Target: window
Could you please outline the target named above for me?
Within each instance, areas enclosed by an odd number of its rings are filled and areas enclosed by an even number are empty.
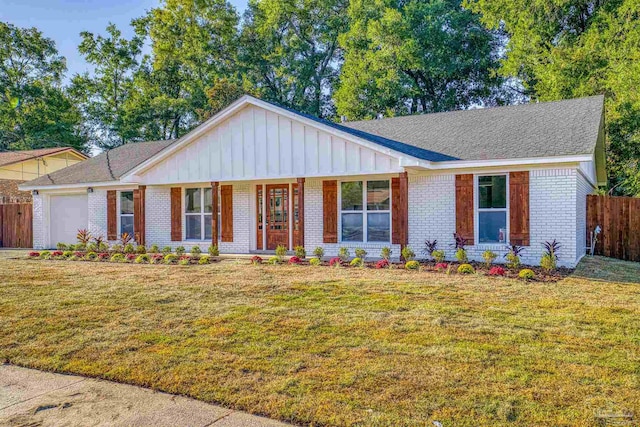
[[[206,187],[204,188],[189,188],[185,189],[185,238],[188,240],[211,240],[212,236],[212,228],[211,224],[212,214],[212,188]],[[218,230],[220,230],[220,206],[218,206]]]
[[[376,181],[357,181],[341,183],[341,241],[346,242],[390,242],[390,180],[378,180]]]
[[[127,233],[133,237],[134,235],[134,212],[133,191],[120,191],[120,235]]]
[[[478,231],[480,243],[505,243],[507,240],[507,179],[506,175],[496,175],[492,176],[479,176],[477,181],[478,189]]]

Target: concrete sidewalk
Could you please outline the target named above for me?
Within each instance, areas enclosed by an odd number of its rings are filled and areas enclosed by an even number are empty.
[[[205,403],[189,398],[162,393],[138,387],[76,376],[50,373],[8,365],[0,365],[0,426],[189,426],[209,426],[222,427],[245,426],[285,427],[287,424]]]

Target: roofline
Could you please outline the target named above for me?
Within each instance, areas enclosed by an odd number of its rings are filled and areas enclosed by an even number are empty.
[[[57,151],[56,151],[41,155],[34,155],[23,159],[17,160],[13,162],[7,163],[1,165],[2,167],[12,165],[26,161],[40,158],[44,157],[58,154],[66,152],[70,152],[85,160],[90,157],[86,155],[71,147],[62,147]],[[33,151],[31,150],[23,150],[26,151]],[[21,151],[16,151],[19,152]]]
[[[212,117],[181,138],[173,144],[167,147],[121,176],[121,180],[125,182],[131,181],[133,176],[143,173],[154,165],[176,152],[209,130],[247,105],[253,105],[301,122],[305,124],[319,129],[351,142],[356,143],[383,154],[391,156],[399,159],[408,158],[418,161],[419,159],[404,153],[385,147],[381,145],[356,136],[348,132],[298,114],[279,106],[256,98],[249,95],[244,95],[223,110]],[[431,163],[425,160],[420,161]]]
[[[98,182],[75,183],[71,184],[61,184],[39,185],[28,185],[22,184],[17,187],[22,191],[43,190],[68,189],[90,187],[103,187],[114,186],[127,185],[122,183],[118,180],[114,180],[116,181]]]
[[[593,154],[584,154],[582,155],[556,156],[550,157],[519,158],[503,159],[471,160],[458,160],[438,162],[426,162],[422,161],[414,162],[401,161],[400,166],[407,168],[415,168],[433,170],[439,170],[488,167],[523,165],[551,164],[562,163],[576,163],[593,160]]]

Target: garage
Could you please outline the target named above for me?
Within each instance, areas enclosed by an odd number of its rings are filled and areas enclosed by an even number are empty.
[[[75,194],[73,195],[58,195],[50,197],[50,238],[51,246],[54,247],[58,242],[67,243],[76,243],[76,236],[79,229],[86,229],[88,225],[88,198],[86,194]]]

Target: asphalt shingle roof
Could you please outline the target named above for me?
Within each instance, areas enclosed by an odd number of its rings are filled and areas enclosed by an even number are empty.
[[[58,147],[54,148],[48,148],[31,150],[13,151],[0,152],[0,166],[3,166],[32,159],[35,158],[67,151],[72,151],[84,157],[84,155],[70,147]]]
[[[61,185],[69,184],[103,182],[115,181],[132,169],[170,145],[177,140],[164,140],[133,143],[126,144],[105,152],[81,162],[40,177],[28,182],[27,185],[32,186]]]
[[[342,124],[353,129],[393,140],[462,160],[475,160],[548,157],[587,154],[592,154],[595,149],[604,103],[603,95],[576,99],[490,108],[398,117],[364,121],[347,122]]]

